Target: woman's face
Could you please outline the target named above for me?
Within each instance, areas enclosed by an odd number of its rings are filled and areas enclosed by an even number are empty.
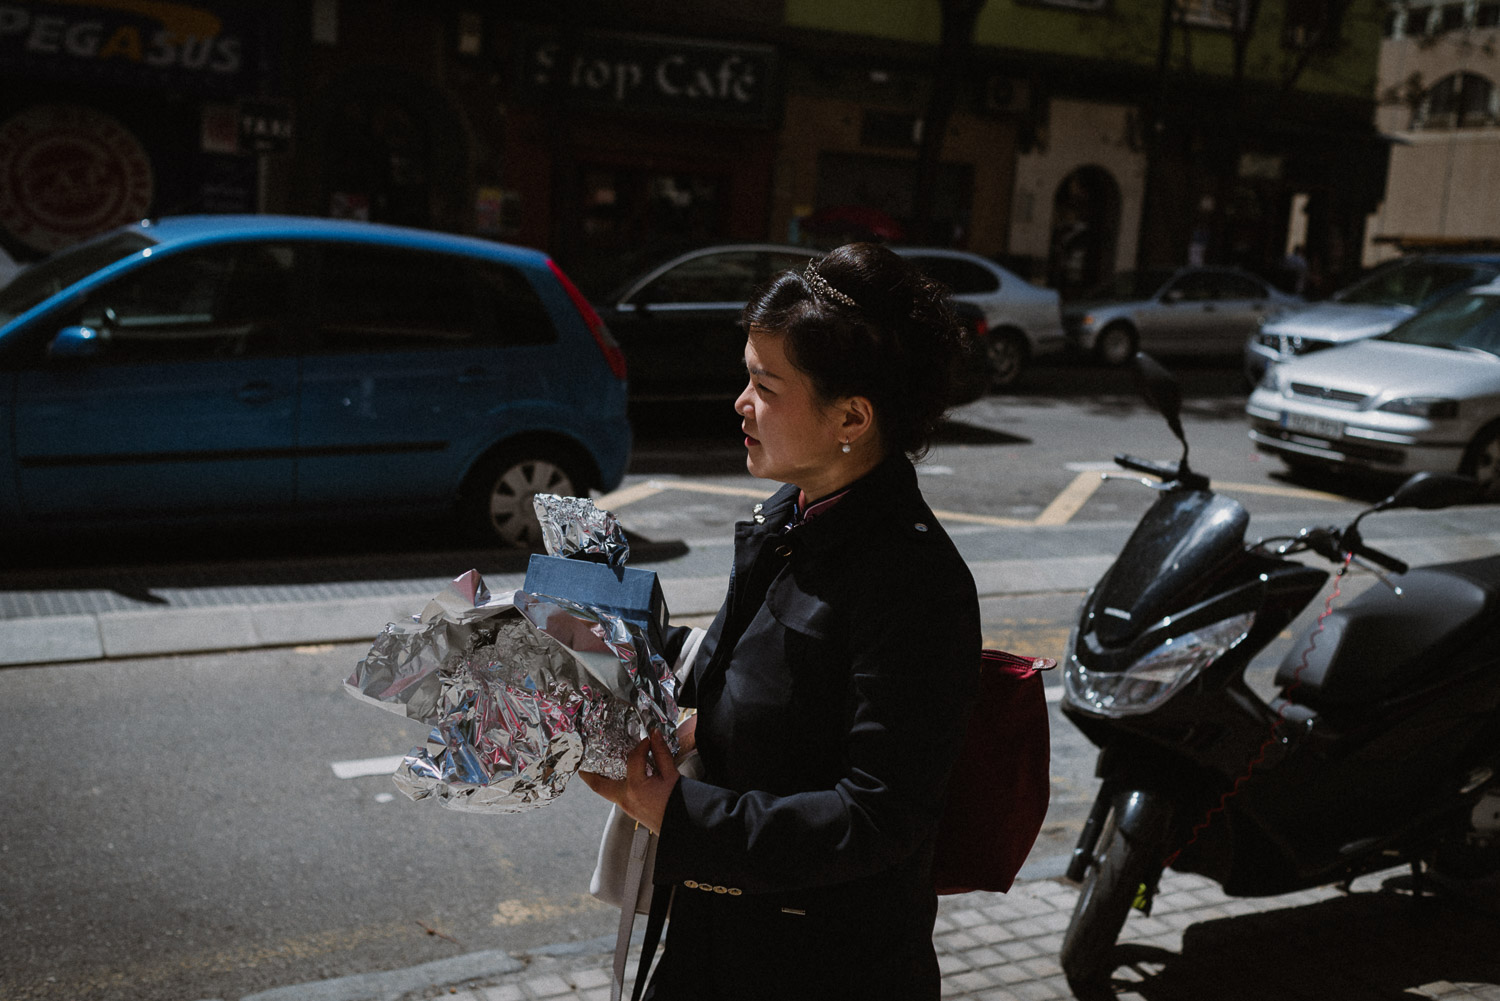
[[[792,364],[785,353],[785,338],[778,333],[752,326],[744,349],[749,382],[736,401],[736,411],[741,415],[747,453],[747,470],[754,476],[797,485],[811,498],[819,498],[842,486],[845,475],[840,435],[843,411],[837,404],[819,400],[809,377]]]

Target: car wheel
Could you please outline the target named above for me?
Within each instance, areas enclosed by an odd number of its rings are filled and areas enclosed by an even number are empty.
[[[1469,447],[1460,471],[1475,478],[1479,482],[1481,499],[1492,502],[1500,501],[1500,425],[1491,425],[1479,433]]]
[[[1003,329],[991,332],[986,344],[986,359],[988,367],[990,389],[1001,389],[1014,385],[1020,380],[1029,360],[1029,353],[1025,337],[1017,330]]]
[[[1118,367],[1127,363],[1136,352],[1136,332],[1126,323],[1113,323],[1103,329],[1098,336],[1094,348],[1095,356],[1102,364],[1112,367]]]
[[[533,498],[540,493],[581,496],[584,482],[572,464],[561,456],[539,448],[504,451],[491,457],[478,467],[473,475],[465,504],[464,519],[477,538],[486,542],[541,551],[544,540],[533,506]]]

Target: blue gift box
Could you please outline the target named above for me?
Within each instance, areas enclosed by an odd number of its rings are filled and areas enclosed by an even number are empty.
[[[564,598],[608,611],[641,627],[658,653],[664,650],[664,638],[668,617],[666,602],[656,572],[623,566],[613,566],[584,557],[570,558],[532,554],[523,587],[527,592]]]

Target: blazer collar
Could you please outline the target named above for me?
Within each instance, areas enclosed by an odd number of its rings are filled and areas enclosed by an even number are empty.
[[[922,508],[915,470],[904,454],[886,458],[872,470],[847,488],[847,495],[822,516],[797,526],[794,531],[801,544],[819,550],[841,545],[852,536],[868,531],[872,521],[885,517],[900,516],[899,512],[915,503],[914,517]],[[790,520],[798,492],[797,486],[787,484],[758,506],[751,521],[739,523],[736,527],[736,541],[748,541],[757,537],[781,532]]]

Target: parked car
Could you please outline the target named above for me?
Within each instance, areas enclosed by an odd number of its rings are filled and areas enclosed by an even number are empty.
[[[1291,467],[1322,466],[1405,475],[1418,471],[1462,472],[1479,478],[1488,500],[1500,500],[1500,284],[1500,280],[1459,292],[1376,337],[1279,363],[1269,368],[1247,403],[1251,437],[1259,450],[1280,456]]]
[[[1500,274],[1500,254],[1448,254],[1440,255],[1412,255],[1387,263],[1323,301],[1271,318],[1245,341],[1245,372],[1248,385],[1256,385],[1270,364],[1292,357],[1379,335],[1417,312],[1460,290],[1489,281]]]
[[[304,518],[329,512],[458,511],[490,539],[521,545],[539,542],[531,498],[536,492],[581,494],[619,484],[631,449],[623,358],[595,313],[554,263],[540,252],[470,238],[364,223],[272,216],[174,217],[123,227],[31,266],[0,291],[0,410],[7,416],[0,452],[0,509],[9,524],[61,525],[246,515]]]
[[[624,351],[631,373],[630,395],[635,399],[732,399],[745,385],[744,355],[745,333],[740,324],[740,314],[755,288],[782,270],[804,268],[817,253],[801,247],[771,244],[731,244],[701,248],[673,257],[630,280],[596,307]]]
[[[955,301],[972,303],[983,310],[988,328],[986,339],[990,388],[1014,386],[1034,358],[1059,352],[1067,346],[1062,324],[1059,294],[1054,290],[1033,285],[989,259],[963,250],[896,246],[891,249],[913,261],[927,275],[952,289]]]
[[[743,389],[746,377],[743,357],[745,333],[740,324],[741,312],[755,289],[783,270],[802,270],[821,253],[789,244],[732,244],[711,246],[680,254],[640,274],[596,306],[625,353],[631,373],[630,395],[636,400],[732,399]],[[954,298],[959,319],[983,337],[986,311],[966,302],[967,296]],[[970,399],[984,392],[984,380],[969,384],[965,393]]]
[[[1122,271],[1078,301],[1063,303],[1063,321],[1071,345],[1109,366],[1123,365],[1138,349],[1161,355],[1235,355],[1242,350],[1245,339],[1267,318],[1303,302],[1302,298],[1283,292],[1255,275],[1234,267],[1186,267]]]

